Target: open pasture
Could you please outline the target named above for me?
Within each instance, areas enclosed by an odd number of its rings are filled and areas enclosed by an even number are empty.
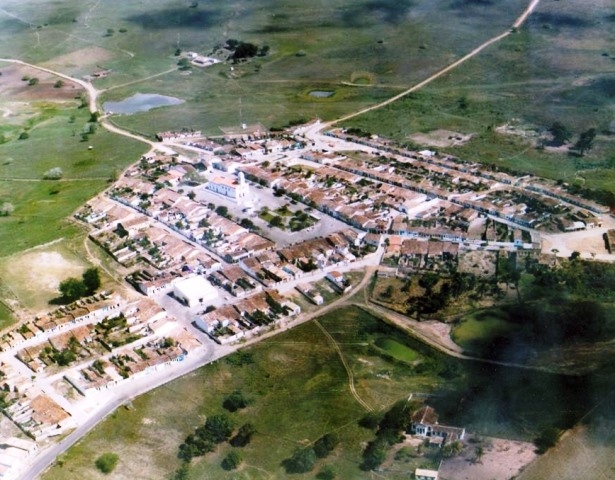
[[[157,0],[147,4],[98,2],[94,5],[65,1],[31,4],[7,0],[0,12],[0,40],[10,35],[11,41],[0,42],[0,55],[45,64],[80,77],[101,69],[110,69],[109,76],[95,80],[95,85],[107,91],[101,100],[122,98],[138,91],[145,93],[171,93],[188,101],[185,106],[117,119],[119,124],[147,133],[184,126],[219,134],[218,126],[261,122],[267,126],[281,126],[293,121],[318,117],[329,119],[351,112],[389,97],[426,77],[509,26],[525,6],[526,1],[492,2],[405,0],[401,2],[381,2],[338,0],[326,3],[286,2],[281,0],[225,2],[218,0],[181,4],[167,0]],[[235,65],[221,64],[188,72],[178,72],[176,50],[211,54],[218,46],[217,55],[223,58],[229,53],[219,49],[230,38],[270,47],[268,55]],[[335,90],[335,96],[324,99],[305,94],[313,90]]]
[[[613,165],[607,161],[615,152],[613,136],[608,133],[615,116],[612,105],[615,88],[615,40],[612,35],[614,17],[612,5],[604,2],[541,2],[536,11],[519,31],[485,50],[467,62],[413,94],[384,108],[349,120],[346,125],[402,141],[440,128],[474,135],[466,144],[441,148],[466,160],[493,164],[501,167],[572,182],[580,182],[587,187],[613,189]],[[597,129],[598,135],[593,148],[583,158],[568,156],[565,147],[562,151],[536,150],[536,139],[540,134],[548,138],[547,131],[556,120],[562,123],[571,131],[571,143],[575,142],[581,132],[592,127]],[[523,136],[496,132],[497,128],[508,124],[521,125]]]

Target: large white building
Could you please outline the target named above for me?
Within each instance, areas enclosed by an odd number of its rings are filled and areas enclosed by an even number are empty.
[[[176,282],[173,286],[173,293],[176,298],[190,307],[212,301],[218,297],[218,292],[210,283],[201,276],[196,275]]]
[[[249,191],[249,187],[245,180],[243,173],[241,171],[237,179],[219,176],[218,176],[211,180],[207,184],[207,188],[215,192],[234,199],[241,199],[246,197]]]

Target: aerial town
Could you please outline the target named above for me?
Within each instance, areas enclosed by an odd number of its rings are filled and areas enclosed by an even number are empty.
[[[207,1],[90,2],[5,0],[0,7],[0,411],[0,480],[272,479],[507,480],[613,478],[615,371],[615,146],[613,6],[606,2],[436,0],[303,2]]]
[[[352,290],[361,269],[380,266],[401,276],[413,271],[442,271],[469,252],[512,252],[520,256],[541,257],[543,235],[598,229],[605,232],[605,239],[612,239],[614,230],[603,227],[613,223],[605,207],[566,192],[566,186],[531,176],[514,176],[432,151],[408,151],[374,139],[359,138],[336,128],[311,138],[305,134],[315,123],[274,137],[245,135],[213,139],[203,138],[199,132],[161,132],[158,136],[164,145],[189,147],[192,155],[153,152],[138,160],[110,188],[80,208],[74,217],[89,228],[89,237],[112,257],[140,299],[126,299],[113,292],[102,292],[26,322],[0,338],[5,414],[34,441],[13,439],[28,455],[49,440],[74,429],[103,392],[122,392],[121,386],[138,378],[162,379],[188,359],[212,358],[210,340],[229,349],[300,322],[307,317],[300,305],[311,304],[311,311]],[[20,463],[7,452],[0,457],[7,479]],[[424,420],[413,427],[414,434],[428,436]],[[455,428],[455,440],[464,437]]]

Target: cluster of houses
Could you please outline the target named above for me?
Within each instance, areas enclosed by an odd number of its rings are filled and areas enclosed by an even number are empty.
[[[4,411],[7,416],[23,431],[37,441],[50,437],[64,434],[71,429],[77,426],[73,417],[55,401],[46,394],[41,394],[31,398],[25,396],[8,406]]]
[[[257,334],[265,328],[278,324],[286,318],[292,317],[301,313],[301,307],[290,300],[282,296],[275,290],[267,290],[246,298],[232,305],[226,305],[214,310],[205,312],[195,317],[194,325],[206,333],[217,342],[222,344],[234,342],[244,337]]]
[[[183,361],[189,353],[200,348],[202,344],[183,327],[174,324],[168,325],[164,329],[165,336],[159,335],[148,337],[145,342],[139,342],[137,346],[124,347],[114,350],[112,355],[97,360],[79,370],[68,373],[64,377],[78,392],[85,396],[93,392],[107,389],[121,381],[147,375],[173,364]]]
[[[39,373],[51,366],[60,368],[104,355],[123,345],[131,343],[150,336],[160,336],[163,329],[176,324],[164,309],[151,300],[144,298],[138,301],[126,304],[116,304],[86,313],[82,311],[80,317],[62,317],[73,320],[63,322],[60,327],[53,327],[51,331],[56,333],[38,341],[36,337],[29,341],[16,353],[16,357],[35,373]],[[17,328],[23,331],[27,327],[34,327],[40,319]]]
[[[460,246],[456,243],[448,241],[409,239],[401,239],[401,242],[392,244],[390,239],[387,253],[396,252],[398,256],[398,264],[401,270],[441,270],[454,271],[457,265]]]
[[[68,331],[83,323],[88,323],[115,315],[120,306],[119,299],[115,296],[102,293],[76,302],[35,318],[5,333],[0,339],[0,350],[5,351],[10,350],[33,338],[39,337],[46,333],[50,333]]]
[[[392,142],[382,138],[359,136],[348,132],[342,129],[335,129],[328,131],[327,135],[360,144],[365,145],[380,151],[395,155],[400,158],[420,159],[428,165],[436,165],[452,171],[471,174],[482,179],[495,181],[497,184],[510,185],[530,191],[539,193],[543,196],[554,198],[597,214],[608,213],[609,207],[600,204],[588,199],[571,194],[567,190],[571,185],[533,176],[529,174],[513,175],[507,173],[496,167],[475,162],[464,160],[448,155],[441,155],[434,151],[426,150],[417,152],[400,147]]]

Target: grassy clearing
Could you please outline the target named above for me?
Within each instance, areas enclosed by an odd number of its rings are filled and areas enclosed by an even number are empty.
[[[138,159],[145,150],[143,144],[110,133],[100,129],[85,142],[81,141],[80,133],[89,118],[89,114],[82,109],[46,104],[37,106],[38,114],[26,125],[31,135],[25,140],[14,139],[0,145],[0,201],[13,203],[15,209],[11,216],[0,218],[0,258],[62,237],[71,237],[79,233],[77,227],[62,221],[81,205],[106,187],[110,178]],[[58,167],[62,169],[63,179],[56,181],[42,179],[46,171]]]
[[[389,338],[380,338],[376,340],[375,345],[390,355],[395,359],[410,363],[416,361],[419,357],[418,353],[404,345],[396,341]]]
[[[67,250],[65,245],[56,244],[49,248],[42,250],[37,249],[17,256],[9,257],[0,262],[0,271],[4,281],[25,307],[37,311],[49,310],[48,301],[59,296],[58,286],[61,281],[71,277],[80,277],[87,266],[84,261]]]
[[[94,8],[65,0],[39,3],[34,7],[15,0],[8,0],[0,13],[0,54],[35,62],[45,62],[77,77],[90,73],[100,65],[113,71],[109,77],[95,82],[101,88],[110,89],[103,100],[125,97],[137,91],[168,93],[188,100],[183,106],[118,118],[118,123],[138,131],[149,132],[184,126],[198,128],[209,133],[220,133],[217,127],[259,122],[268,126],[285,124],[290,120],[316,118],[331,119],[381,100],[420,80],[509,26],[525,6],[525,0],[512,0],[504,11],[496,5],[488,6],[438,0],[404,1],[394,4],[344,0],[333,0],[325,5],[305,3],[293,4],[280,0],[258,3],[243,1],[230,3],[218,0],[200,4],[195,8],[169,0],[155,0],[146,7],[126,2],[116,5],[101,3]],[[188,76],[176,72],[160,75],[176,66],[175,49],[208,53],[230,37],[270,47],[270,54],[245,64],[216,66],[204,69],[193,68]],[[334,90],[334,97],[320,99],[307,95],[311,90]],[[113,88],[159,75],[147,81],[115,89]],[[344,81],[368,86],[363,87],[343,86]],[[86,52],[77,59],[70,56],[75,51]],[[451,21],[441,22],[443,14]]]

